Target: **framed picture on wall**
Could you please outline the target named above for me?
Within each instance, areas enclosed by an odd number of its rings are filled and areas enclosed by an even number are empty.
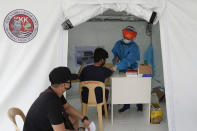
[[[93,64],[94,60],[94,51],[95,49],[101,47],[99,48],[104,48],[104,46],[76,46],[75,49],[75,60],[76,66],[80,66],[83,62],[84,63],[87,65]]]

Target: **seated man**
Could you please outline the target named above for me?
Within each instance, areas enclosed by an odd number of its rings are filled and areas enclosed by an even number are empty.
[[[51,86],[50,86],[43,92],[40,95],[34,102],[30,108],[26,117],[25,123],[24,124],[23,131],[69,131],[78,129],[78,121],[81,120],[84,126],[84,127],[88,127],[90,123],[90,122],[86,116],[82,116],[78,111],[67,102],[63,95],[63,93],[69,89],[70,89],[71,85],[71,80],[75,79],[74,78],[74,74],[73,76],[70,71],[67,67],[57,67],[51,71],[49,75],[49,79],[51,83]]]
[[[93,65],[89,65],[85,67],[84,68],[81,73],[79,77],[80,81],[99,81],[104,83],[106,78],[110,77],[112,74],[112,70],[111,70],[107,68],[102,66],[105,64],[105,60],[108,58],[108,54],[107,51],[102,48],[97,48],[96,50],[95,48],[94,57],[94,63]],[[96,97],[101,96],[102,92],[102,90],[96,90]],[[82,90],[84,91],[86,92],[83,92],[83,95],[87,96],[85,97],[86,101],[85,99],[86,102],[88,98],[88,91],[86,90]],[[105,91],[106,102],[108,99],[109,91],[107,88]]]

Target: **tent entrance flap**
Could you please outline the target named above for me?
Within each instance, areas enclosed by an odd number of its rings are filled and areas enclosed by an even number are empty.
[[[158,21],[162,13],[165,6],[165,4],[163,1],[159,2],[152,1],[152,3],[151,4],[146,1],[140,1],[134,0],[134,2],[125,1],[121,2],[111,1],[107,3],[108,2],[101,1],[97,1],[93,5],[92,1],[90,5],[89,1],[88,1],[80,3],[72,4],[69,10],[64,10],[66,19],[65,21],[69,21],[74,27],[89,20],[90,19],[101,14],[110,9],[115,11],[117,12],[121,12],[125,11],[128,14],[133,15],[140,18],[145,20],[148,22],[150,22],[153,12],[157,12],[157,16],[154,21],[154,23],[155,25]],[[70,25],[65,24],[68,22],[64,22],[63,26],[65,30],[69,29],[71,28],[66,28]],[[149,1],[151,0],[147,0]]]

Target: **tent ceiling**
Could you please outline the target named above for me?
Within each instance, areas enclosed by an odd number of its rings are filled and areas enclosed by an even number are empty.
[[[112,10],[108,10],[106,11],[102,14],[95,17],[89,20],[91,22],[107,21],[144,21],[146,20],[137,17],[133,15],[131,15],[125,12],[126,11],[120,12],[116,12]]]

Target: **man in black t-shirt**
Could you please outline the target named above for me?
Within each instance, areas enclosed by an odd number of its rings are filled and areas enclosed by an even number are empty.
[[[81,82],[82,81],[99,81],[104,83],[106,78],[110,77],[111,76],[113,71],[103,66],[105,64],[105,60],[108,58],[108,54],[107,51],[102,48],[96,48],[94,52],[94,63],[93,65],[89,65],[85,67],[84,68],[80,74],[79,78]],[[82,92],[83,96],[83,101],[87,102],[88,98],[88,92],[90,92],[86,89],[85,88]],[[102,90],[99,89],[95,91],[96,97],[101,97],[102,91]],[[108,98],[109,91],[107,88],[105,92],[106,98],[106,102]]]
[[[78,111],[67,102],[63,95],[63,93],[71,87],[71,80],[75,79],[74,75],[71,74],[70,70],[66,67],[57,67],[51,71],[49,75],[49,79],[51,83],[51,86],[43,92],[40,95],[35,101],[32,105],[27,114],[23,129],[23,131],[70,131],[78,129],[78,120],[82,120],[84,127],[88,127],[90,123],[87,117],[86,116],[82,116]]]

